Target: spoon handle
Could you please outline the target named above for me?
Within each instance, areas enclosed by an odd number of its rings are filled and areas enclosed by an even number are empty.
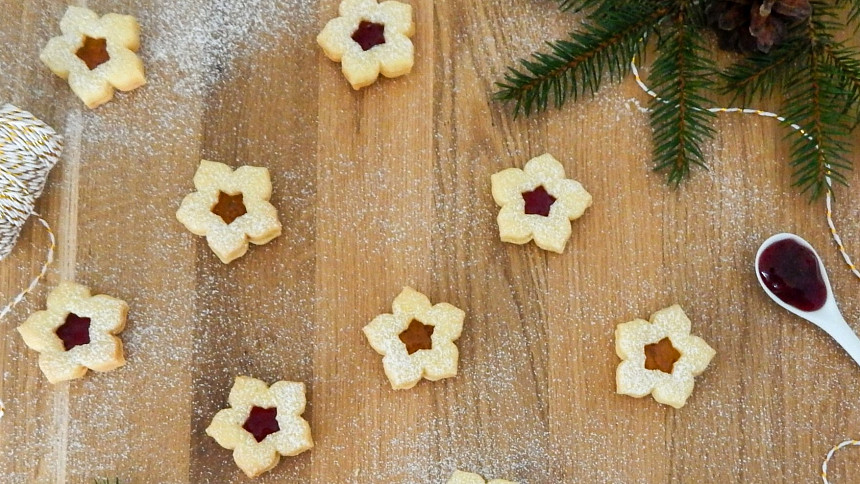
[[[854,360],[860,366],[860,339],[847,323],[841,316],[821,327],[836,340]]]

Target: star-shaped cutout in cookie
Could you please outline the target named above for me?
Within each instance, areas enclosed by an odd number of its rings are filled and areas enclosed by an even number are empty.
[[[247,476],[252,478],[270,470],[278,464],[281,456],[294,456],[313,448],[310,425],[301,416],[304,412],[306,403],[305,384],[296,382],[279,381],[269,386],[261,380],[244,376],[237,376],[228,398],[230,407],[219,411],[205,431],[224,448],[233,450],[234,461]]]
[[[657,402],[680,408],[684,406],[694,387],[694,377],[702,373],[716,353],[702,338],[691,335],[691,323],[680,306],[675,305],[652,314],[650,322],[641,319],[619,324],[615,331],[616,351],[622,361],[617,368],[616,374],[617,392],[639,398],[651,394]]]
[[[136,53],[140,44],[140,26],[134,17],[111,13],[100,17],[93,11],[83,7],[69,6],[60,23],[62,35],[49,40],[40,55],[40,59],[59,77],[67,79],[72,90],[90,109],[112,100],[115,89],[130,91],[145,84],[143,63]]]
[[[266,244],[281,234],[281,227],[275,207],[269,202],[272,192],[272,186],[268,169],[259,167],[243,166],[234,171],[226,164],[202,160],[194,178],[195,191],[186,196],[176,214],[177,219],[196,235],[205,236],[212,251],[226,264],[244,255],[248,250],[249,242],[258,245]]]
[[[459,352],[454,342],[462,332],[465,312],[447,303],[432,304],[426,296],[406,286],[393,302],[393,314],[382,314],[373,319],[363,330],[370,344],[379,354],[383,355],[383,368],[394,389],[407,389],[413,387],[423,378],[434,381],[455,376],[457,372]]]
[[[563,166],[552,155],[546,154],[528,161],[523,169],[508,168],[491,176],[493,198],[501,208],[497,218],[501,241],[518,244],[525,244],[532,240],[542,249],[562,253],[572,232],[570,221],[580,217],[592,202],[592,197],[578,182],[566,178]]]

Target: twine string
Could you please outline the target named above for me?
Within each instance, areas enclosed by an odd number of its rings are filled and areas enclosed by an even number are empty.
[[[31,292],[35,289],[44,277],[53,261],[56,244],[56,238],[48,222],[41,217],[36,215],[38,222],[44,227],[48,234],[49,238],[49,246],[46,252],[46,255],[39,272],[31,281],[27,288],[19,293],[5,306],[0,311],[0,321],[19,303]]]
[[[26,295],[33,291],[43,278],[52,262],[56,243],[56,239],[50,225],[41,217],[34,213],[35,202],[43,191],[49,172],[58,161],[62,148],[62,138],[51,128],[28,112],[9,104],[0,106],[0,262],[4,259],[14,248],[23,226],[31,215],[35,215],[40,224],[47,230],[50,243],[39,272],[31,281],[29,285],[0,310],[0,320],[4,318]]]
[[[28,112],[9,104],[0,106],[0,260],[6,257],[14,246],[24,224],[33,212],[35,203],[42,192],[49,172],[58,160],[62,147],[62,138],[51,128]]]
[[[833,216],[832,205],[832,180],[828,172],[825,176],[825,181],[828,187],[825,196],[825,214],[830,232],[833,240],[836,244],[838,250],[849,269],[856,277],[860,280],[860,271],[853,262],[836,228]],[[750,114],[764,117],[773,118],[787,125],[812,142],[817,142],[814,138],[800,126],[775,113],[756,109],[732,107],[713,107],[705,109],[713,113],[731,113]],[[636,56],[631,59],[631,70],[639,87],[650,96],[660,102],[668,104],[669,102],[661,97],[647,86],[642,80],[636,64]],[[830,165],[827,165],[829,171]]]
[[[829,480],[827,475],[828,469],[828,464],[831,459],[836,452],[843,448],[851,446],[860,446],[860,441],[856,440],[847,440],[838,444],[829,450],[822,464],[821,469],[821,477],[824,484],[831,484]]]
[[[856,277],[860,279],[860,272],[853,262],[844,245],[835,226],[832,209],[832,180],[828,172],[825,176],[825,181],[828,186],[825,201],[825,213],[832,238],[849,269]],[[773,118],[786,124],[812,142],[817,141],[800,126],[775,113],[755,109],[731,107],[727,108],[715,107],[706,110],[715,113],[730,113],[751,114],[763,117]],[[824,484],[830,484],[827,475],[827,465],[837,451],[847,446],[860,446],[860,441],[854,440],[846,440],[833,447],[826,455],[821,467],[821,477]],[[631,68],[638,86],[649,95],[658,101],[668,104],[668,101],[663,99],[643,82],[636,65],[636,56],[631,61]]]

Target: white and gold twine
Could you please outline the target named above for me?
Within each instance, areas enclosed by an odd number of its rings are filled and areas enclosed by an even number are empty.
[[[833,239],[837,246],[838,250],[849,269],[860,280],[860,272],[847,251],[837,230],[835,224],[833,217],[832,204],[832,180],[828,172],[825,177],[825,181],[828,186],[825,197],[825,213],[828,225]],[[726,108],[720,107],[713,107],[706,110],[715,113],[731,113],[750,114],[764,117],[773,118],[781,122],[785,123],[793,129],[799,132],[801,135],[814,142],[814,138],[809,134],[800,126],[775,113],[755,109],[731,107]],[[636,65],[636,59],[635,55],[631,61],[631,68],[638,86],[649,95],[658,101],[666,103],[659,95],[648,87],[642,80]]]
[[[850,270],[856,277],[860,279],[860,272],[848,253],[835,226],[832,209],[832,180],[828,173],[825,178],[828,188],[826,192],[825,205],[827,223],[834,241],[842,257]],[[795,123],[791,123],[785,118],[775,113],[756,109],[729,107],[729,108],[715,107],[706,109],[714,113],[732,113],[749,114],[776,119],[781,122],[786,123],[792,128],[808,139],[814,142],[814,138],[801,127]],[[854,440],[847,440],[833,447],[827,454],[821,468],[821,476],[824,484],[830,484],[827,475],[827,466],[835,452],[845,447],[852,446],[860,446],[860,441]],[[658,101],[666,103],[659,95],[648,87],[642,80],[636,65],[636,56],[631,61],[631,68],[638,86],[649,95]]]
[[[51,128],[28,112],[19,109],[9,104],[5,104],[0,109],[0,261],[13,250],[24,224],[34,212],[35,202],[41,194],[50,171],[57,162],[62,150],[62,138]],[[48,223],[42,218],[37,216],[40,223],[48,232],[50,243],[45,259],[37,276],[33,278],[28,286],[0,310],[0,320],[30,292],[34,289],[45,275],[52,261],[56,242],[54,235]]]
[[[843,448],[851,446],[860,446],[860,441],[856,440],[847,440],[838,444],[828,451],[824,460],[821,467],[821,477],[824,484],[830,484],[827,474],[829,462],[837,451]]]

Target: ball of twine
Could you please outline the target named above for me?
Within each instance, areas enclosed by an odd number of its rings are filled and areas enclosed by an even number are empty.
[[[51,169],[58,161],[62,148],[62,137],[51,128],[28,112],[22,110],[10,104],[5,104],[0,109],[0,260],[4,259],[11,251],[17,241],[23,225],[33,213],[36,201],[43,191],[47,177]]]

